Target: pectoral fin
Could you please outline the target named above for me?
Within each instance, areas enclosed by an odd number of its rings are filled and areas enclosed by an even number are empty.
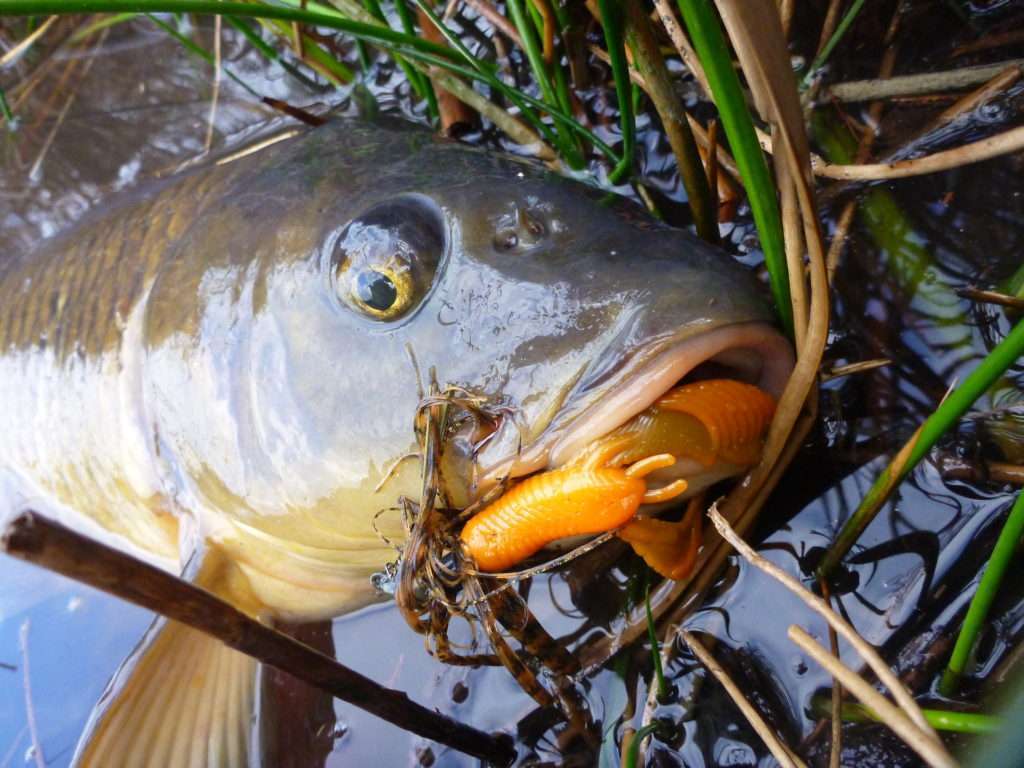
[[[97,706],[76,751],[73,764],[82,768],[98,768],[102,766],[178,766],[194,768],[247,765],[257,663],[251,658],[206,635],[174,621],[158,617],[134,653],[121,665]],[[204,553],[201,564],[192,569],[195,582],[246,610],[253,606],[247,605],[243,578],[236,568],[214,549]]]

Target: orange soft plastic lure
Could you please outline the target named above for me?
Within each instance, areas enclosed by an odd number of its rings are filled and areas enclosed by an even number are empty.
[[[489,573],[508,569],[556,540],[579,535],[595,534],[617,529],[631,521],[642,504],[662,503],[685,493],[687,482],[680,478],[657,490],[648,490],[644,477],[677,461],[674,454],[660,449],[674,440],[678,445],[676,452],[696,458],[709,465],[718,460],[739,464],[751,464],[759,455],[762,436],[774,412],[774,399],[754,386],[730,380],[711,380],[684,385],[668,392],[647,412],[599,441],[567,465],[526,478],[468,521],[460,538],[479,569]],[[656,525],[634,525],[624,538],[654,567],[668,578],[682,578],[683,563],[692,562],[699,542],[694,537],[692,523],[685,526],[660,522]],[[667,421],[677,430],[674,435],[654,434],[659,411],[673,414]],[[651,537],[670,533],[664,543],[653,542]],[[657,451],[640,459],[638,453]],[[672,548],[685,550],[674,556]]]
[[[553,541],[577,535],[600,533],[617,528],[631,519],[641,504],[668,501],[686,490],[686,481],[678,480],[657,491],[648,491],[643,476],[674,463],[675,458],[667,454],[652,455],[625,468],[608,465],[608,461],[623,449],[626,440],[618,439],[604,444],[565,467],[534,475],[521,482],[468,521],[461,534],[462,541],[480,569],[487,572],[500,571],[513,566]]]
[[[675,413],[687,414],[697,420],[706,431],[708,440],[707,451],[709,455],[703,458],[706,465],[718,460],[741,465],[753,464],[760,456],[763,436],[774,414],[776,403],[770,395],[753,385],[730,379],[716,379],[696,382],[672,389],[656,402],[655,408]]]

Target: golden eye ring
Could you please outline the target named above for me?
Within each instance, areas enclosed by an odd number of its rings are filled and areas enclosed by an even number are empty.
[[[390,320],[402,315],[412,303],[414,290],[412,276],[408,270],[397,270],[391,267],[376,266],[361,269],[352,276],[350,287],[350,294],[354,303],[359,309],[375,319]]]

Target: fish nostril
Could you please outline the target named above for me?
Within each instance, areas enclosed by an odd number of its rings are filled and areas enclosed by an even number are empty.
[[[529,235],[531,240],[535,242],[546,235],[547,231],[544,221],[536,216],[524,211],[519,211],[519,220],[520,228],[524,230]]]
[[[515,249],[519,244],[519,237],[517,232],[512,229],[504,229],[499,231],[495,234],[494,241],[494,247],[501,251],[510,251]]]

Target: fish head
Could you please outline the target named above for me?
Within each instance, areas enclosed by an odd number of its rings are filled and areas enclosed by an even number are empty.
[[[177,246],[180,256],[154,286],[150,352],[158,390],[149,399],[168,411],[168,438],[207,506],[226,512],[234,524],[294,545],[311,557],[378,568],[403,532],[396,506],[401,497],[417,498],[421,487],[414,422],[430,383],[467,394],[500,415],[454,452],[451,496],[469,504],[502,478],[521,476],[558,463],[637,414],[689,373],[711,362],[778,395],[794,362],[788,343],[772,326],[772,316],[751,273],[723,252],[654,220],[632,203],[522,162],[394,126],[340,123],[262,154],[230,171],[223,201],[195,221]],[[209,416],[194,418],[201,401]]]

